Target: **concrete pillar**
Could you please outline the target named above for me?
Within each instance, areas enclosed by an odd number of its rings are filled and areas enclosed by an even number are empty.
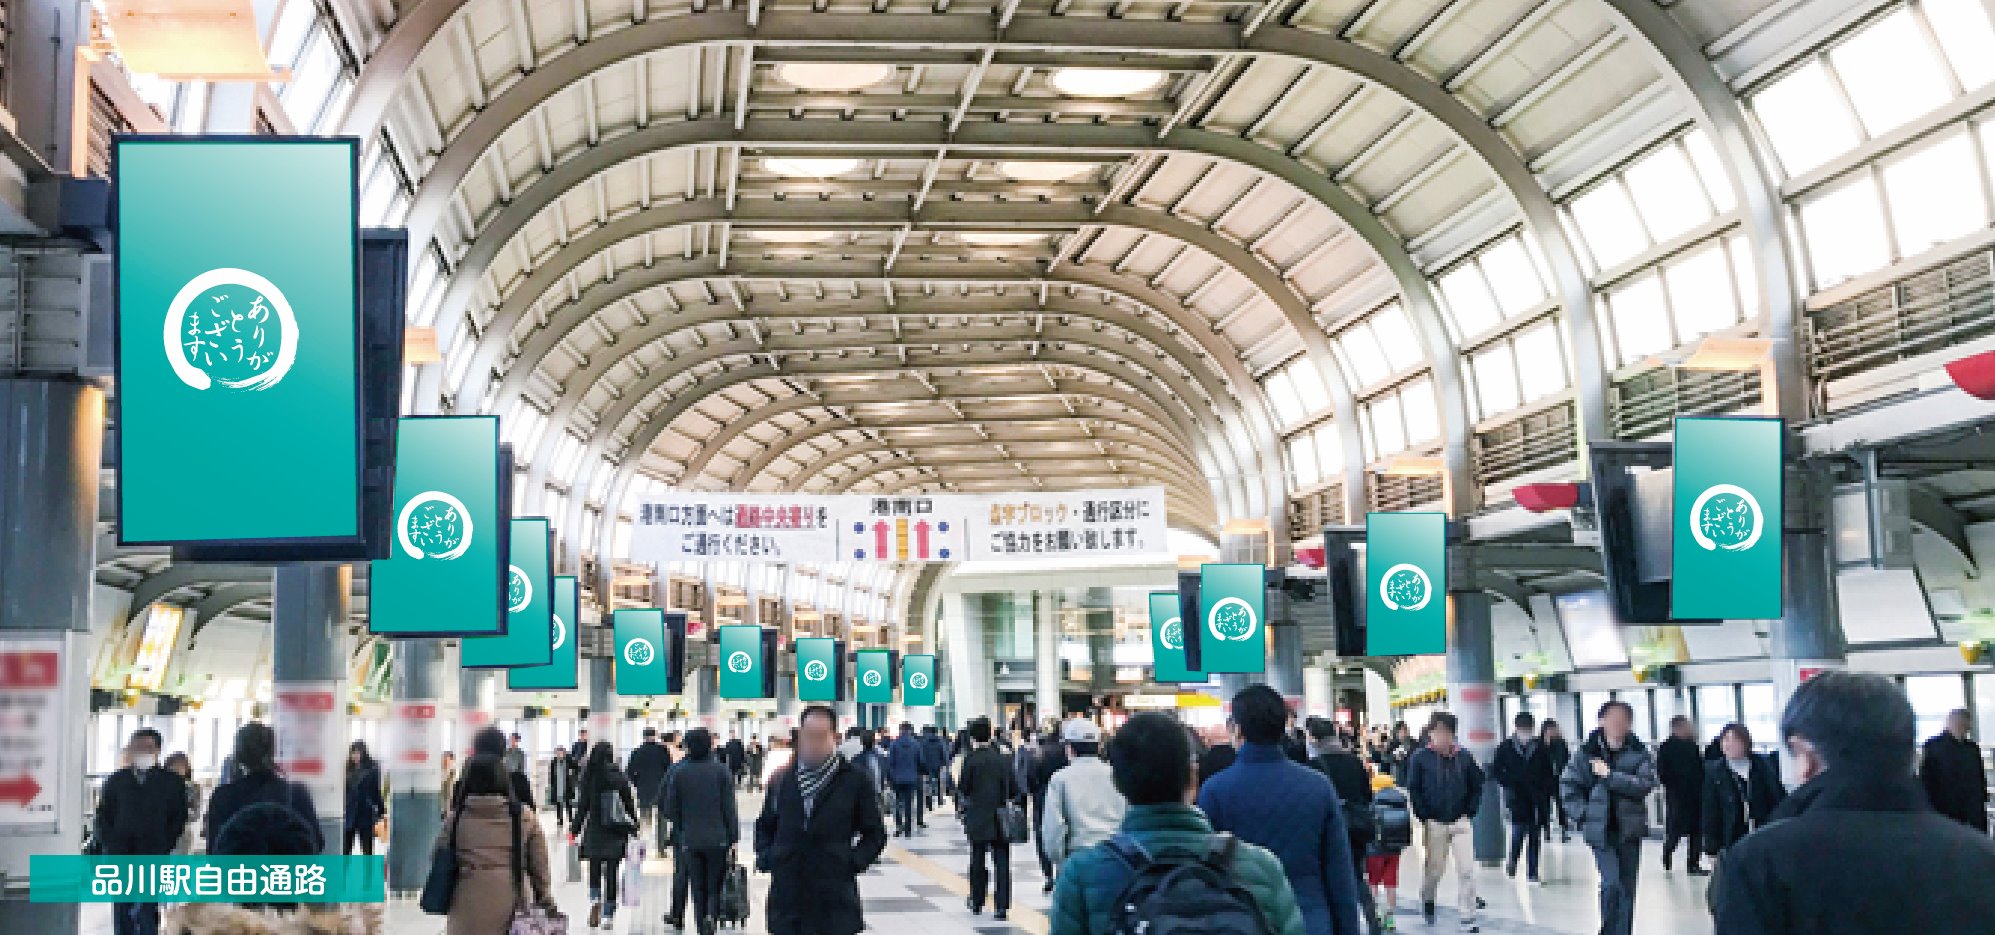
[[[26,902],[30,854],[73,853],[85,825],[85,772],[92,615],[99,477],[104,433],[104,396],[95,385],[73,380],[0,380],[0,651],[58,652],[61,662],[47,710],[54,723],[38,723],[34,738],[0,730],[0,741],[35,745],[55,760],[54,783],[32,805],[53,799],[54,810],[48,822],[25,826],[0,839],[0,915],[11,932],[78,932],[78,905]]]
[[[1087,588],[1083,596],[1083,618],[1090,658],[1090,694],[1097,695],[1112,693],[1117,689],[1113,656],[1114,642],[1114,611],[1112,590],[1107,588]]]
[[[1035,689],[1035,708],[1042,723],[1049,718],[1056,719],[1063,716],[1061,697],[1061,665],[1059,651],[1061,632],[1058,592],[1041,590],[1031,593],[1030,601],[1034,611],[1032,624],[1033,630]]]
[[[1446,676],[1450,710],[1459,718],[1458,739],[1487,771],[1502,736],[1497,724],[1499,716],[1496,688],[1490,595],[1482,590],[1461,590],[1449,592]],[[1474,851],[1478,861],[1492,866],[1504,857],[1505,829],[1498,785],[1492,782],[1484,784],[1484,802],[1474,822]]]
[[[1783,543],[1783,617],[1771,622],[1769,633],[1777,711],[1782,711],[1802,680],[1803,670],[1846,667],[1847,646],[1840,622],[1835,581],[1833,541],[1827,527],[1831,486],[1826,464],[1806,462],[1788,472],[1789,504]],[[1782,744],[1780,753],[1783,778],[1792,784],[1799,770]]]
[[[440,762],[432,756],[424,766],[414,766],[393,755],[389,758],[389,845],[387,849],[388,884],[391,891],[406,892],[420,890],[428,874],[431,849],[441,825],[442,810]],[[396,641],[393,646],[391,689],[392,704],[430,705],[428,724],[399,718],[389,726],[391,731],[409,731],[403,742],[441,749],[440,723],[434,715],[443,690],[444,659],[441,641],[413,639]]]
[[[272,669],[273,726],[288,775],[308,787],[324,832],[327,852],[336,853],[341,839],[348,726],[347,652],[351,569],[344,564],[300,563],[277,566],[273,576]]]
[[[587,659],[589,679],[589,715],[585,726],[590,732],[591,747],[595,742],[606,741],[614,743],[614,729],[616,721],[615,704],[612,691],[614,678],[614,659],[607,657],[597,657]]]
[[[470,669],[459,667],[457,674],[457,702],[455,747],[461,760],[469,755],[472,739],[477,732],[493,725],[496,719],[497,670]]]
[[[1267,630],[1269,644],[1268,683],[1294,705],[1303,701],[1307,693],[1306,675],[1303,660],[1301,627],[1292,619],[1270,620]]]
[[[1325,718],[1333,717],[1335,712],[1335,685],[1334,672],[1326,666],[1318,665],[1303,669],[1301,675],[1303,690],[1303,715]]]

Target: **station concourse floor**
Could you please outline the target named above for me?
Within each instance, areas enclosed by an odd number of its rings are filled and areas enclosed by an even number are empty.
[[[930,812],[927,828],[911,839],[892,837],[881,861],[860,879],[868,931],[880,935],[1047,935],[1051,896],[1041,893],[1042,878],[1031,844],[1013,846],[1014,901],[1008,922],[993,921],[988,904],[982,915],[972,916],[965,905],[969,848],[946,802],[941,813]],[[1576,838],[1570,844],[1548,843],[1541,867],[1545,885],[1534,887],[1506,878],[1499,867],[1478,869],[1477,888],[1488,904],[1479,923],[1487,935],[1589,935],[1597,931],[1596,876],[1589,852]],[[1704,902],[1705,878],[1690,878],[1680,869],[1665,875],[1660,866],[1659,842],[1646,846],[1637,904],[1636,935],[1702,935],[1713,930]],[[619,907],[614,932],[618,935],[676,935],[662,920],[670,902],[671,863],[652,853],[644,866],[645,886],[638,906]],[[1460,932],[1453,908],[1455,884],[1451,875],[1440,885],[1440,920],[1430,928],[1418,917],[1419,854],[1417,848],[1403,854],[1398,925],[1400,932]],[[551,816],[544,815],[558,902],[571,919],[570,935],[583,935],[588,906],[586,881],[567,883],[567,837],[556,834]],[[443,935],[445,918],[423,914],[410,897],[389,902],[385,935]],[[763,909],[769,878],[751,873],[752,913],[745,929],[722,928],[723,935],[763,935],[767,932]],[[88,935],[112,935],[111,919],[104,905],[85,906],[81,928]],[[744,861],[761,795],[742,793]]]

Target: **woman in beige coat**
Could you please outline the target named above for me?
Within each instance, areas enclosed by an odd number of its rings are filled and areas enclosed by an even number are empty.
[[[445,819],[442,846],[449,846],[454,836],[459,872],[448,917],[447,935],[507,935],[516,906],[534,902],[555,914],[546,843],[533,810],[511,799],[511,783],[498,757],[482,755],[467,759],[459,780],[466,794],[460,811]],[[518,870],[513,865],[515,826],[518,830]]]

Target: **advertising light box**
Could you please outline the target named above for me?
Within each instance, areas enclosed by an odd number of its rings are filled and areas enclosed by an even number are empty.
[[[830,638],[800,638],[795,641],[797,668],[797,690],[799,700],[806,702],[829,702],[838,700],[837,680],[838,664],[838,641]]]
[[[865,704],[891,704],[894,699],[893,656],[891,651],[882,649],[857,650],[855,658],[856,701]]]
[[[123,544],[363,545],[363,442],[356,140],[245,138],[123,137],[113,142],[115,252],[119,537]]]
[[[1148,596],[1153,659],[1154,681],[1164,684],[1187,683],[1201,683],[1207,680],[1206,674],[1192,669],[1186,664],[1184,630],[1180,608],[1180,594],[1173,592],[1154,592]]]
[[[1445,652],[1447,625],[1446,516],[1437,512],[1385,512],[1366,515],[1366,653],[1371,656],[1437,654]]]
[[[904,707],[932,707],[936,704],[935,659],[934,655],[918,654],[905,656],[902,661],[903,677],[902,697]]]
[[[550,546],[550,523],[543,517],[511,519],[510,560],[507,575],[507,632],[501,636],[466,638],[461,645],[461,664],[467,668],[491,668],[548,665],[552,660]]]
[[[1199,639],[1202,647],[1201,670],[1207,673],[1263,673],[1266,668],[1266,571],[1263,565],[1214,563],[1202,565],[1200,579]]]
[[[552,661],[545,665],[508,668],[507,684],[510,691],[534,691],[574,690],[579,688],[579,655],[577,641],[579,614],[577,579],[573,576],[553,576],[549,638]]]
[[[510,534],[501,505],[501,464],[496,416],[460,416],[456,417],[405,417],[399,421],[394,499],[394,542],[390,558],[370,563],[369,628],[372,633],[394,637],[491,636],[507,633],[507,587]]]
[[[669,670],[673,654],[667,644],[664,612],[657,609],[619,609],[612,612],[612,628],[616,651],[614,663],[614,692],[621,696],[671,695],[673,686]]]
[[[732,700],[752,699],[768,697],[765,693],[764,666],[773,661],[764,658],[764,646],[761,627],[750,625],[718,627],[718,641],[720,666],[718,676],[718,693],[721,698]]]
[[[1671,616],[1682,619],[1775,619],[1783,614],[1782,546],[1784,494],[1783,457],[1784,422],[1768,418],[1678,418],[1673,438],[1673,492]]]

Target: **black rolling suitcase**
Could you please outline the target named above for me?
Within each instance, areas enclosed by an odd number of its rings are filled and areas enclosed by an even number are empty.
[[[729,854],[729,865],[722,883],[716,917],[717,922],[723,925],[743,926],[748,922],[750,911],[750,899],[747,869],[734,861],[733,852]]]

